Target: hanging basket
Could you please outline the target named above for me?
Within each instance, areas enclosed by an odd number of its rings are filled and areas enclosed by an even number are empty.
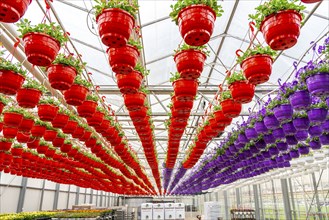
[[[118,48],[109,48],[107,52],[109,57],[109,63],[111,67],[113,72],[121,74],[127,74],[132,72],[136,65],[138,60],[139,55],[140,55],[138,50],[136,47],[129,45],[125,45],[125,46]]]
[[[242,108],[242,106],[241,104],[236,102],[232,99],[227,99],[223,101],[221,101],[222,111],[224,115],[225,116],[230,118],[234,118],[239,116],[241,112]]]
[[[40,120],[49,122],[53,121],[53,120],[56,116],[58,112],[59,109],[60,108],[56,106],[51,104],[39,104],[38,107],[38,115],[40,119]]]
[[[140,72],[136,71],[132,71],[131,73],[127,74],[116,74],[117,83],[121,93],[124,94],[132,94],[137,93],[141,85],[143,79],[143,75]]]
[[[32,32],[24,35],[23,39],[25,52],[28,61],[34,65],[39,66],[49,66],[53,61],[56,57],[60,49],[60,45],[59,41],[50,36],[46,34],[36,32]]]
[[[17,100],[19,106],[25,108],[34,108],[39,102],[40,98],[42,94],[39,90],[31,88],[22,88],[17,91],[16,101]]]
[[[146,97],[145,93],[139,92],[135,94],[125,94],[124,97],[124,102],[128,111],[137,111],[141,109],[144,105]]]
[[[81,105],[80,104],[77,108],[78,113],[80,117],[89,118],[87,117],[92,117],[93,115],[96,111],[97,106],[97,102],[89,100],[84,101]]]
[[[12,142],[0,141],[0,152],[3,151],[9,151],[12,145]]]
[[[241,67],[245,76],[249,83],[256,85],[264,83],[268,81],[270,77],[272,70],[272,66],[273,62],[272,58],[268,55],[255,55],[246,59],[241,63]]]
[[[232,97],[234,100],[234,101],[239,103],[244,104],[251,102],[255,92],[255,85],[249,83],[245,81],[240,81],[232,83],[229,87],[230,91],[231,91]]]
[[[216,18],[216,14],[214,10],[208,6],[200,4],[201,5],[194,5],[188,6],[181,10],[178,15],[178,22],[180,33],[184,40],[188,45],[195,46],[200,46],[208,43],[213,32],[214,25]]]
[[[33,0],[21,0],[17,1],[11,0],[2,0],[0,3],[0,22],[10,23],[14,23],[18,21],[19,19],[23,17],[28,7],[32,1]]]
[[[43,137],[44,133],[45,135],[46,128],[45,126],[39,125],[34,125],[31,130],[31,132],[32,136],[37,137]]]
[[[66,123],[65,127],[62,128],[62,131],[66,134],[73,134],[77,128],[78,124],[78,122],[72,120],[68,120],[67,125]]]
[[[202,72],[204,67],[204,63],[206,59],[206,55],[200,51],[198,50],[188,49],[190,50],[184,50],[180,52],[175,55],[174,60],[175,61],[177,70],[180,74],[181,78],[188,79],[195,79],[199,78]]]
[[[92,117],[87,118],[88,125],[91,126],[95,127],[100,126],[102,122],[104,119],[104,113],[97,111],[96,111]]]
[[[27,143],[30,139],[30,135],[29,133],[19,132],[18,131],[16,138],[19,143]]]
[[[43,136],[46,141],[53,141],[57,136],[57,131],[53,130],[46,130],[44,134],[44,136]]]
[[[8,95],[14,95],[17,93],[18,89],[20,89],[24,82],[25,78],[21,75],[12,71],[8,70],[0,70],[0,93],[2,93]]]
[[[62,146],[64,143],[65,139],[60,137],[56,137],[52,142],[53,145],[58,148]]]
[[[68,90],[73,84],[75,78],[77,74],[76,69],[73,68],[73,67],[60,64],[54,64],[56,65],[52,65],[47,68],[47,73],[49,81],[50,84],[52,88],[59,90]]]
[[[116,47],[114,48],[122,47],[126,45],[128,40],[129,39],[135,23],[134,17],[127,12],[121,9],[117,8],[110,8],[102,11],[102,13],[96,17],[96,20],[98,27],[100,37],[103,44],[109,47]]]
[[[52,123],[53,127],[56,128],[63,128],[67,123],[69,119],[69,116],[65,115],[67,114],[58,113],[51,123]]]
[[[23,121],[23,115],[18,113],[11,112],[7,112],[2,115],[4,115],[3,122],[5,126],[12,127],[16,127],[16,128],[20,126],[22,119]]]
[[[81,85],[75,84],[73,84],[69,89],[64,92],[64,97],[67,104],[77,106],[81,105],[85,100],[89,91],[89,89]]]
[[[307,87],[309,92],[314,96],[320,97],[324,96],[325,97],[329,96],[329,73],[327,72],[320,72],[322,73],[315,74],[307,78],[306,81]]]
[[[26,132],[30,132],[32,128],[34,125],[34,121],[33,119],[23,118],[18,128],[19,131]]]
[[[4,126],[2,132],[2,133],[5,138],[9,138],[12,139],[16,137],[18,130],[16,127],[10,127]]]
[[[290,48],[294,46],[297,42],[297,40],[300,34],[300,29],[302,17],[299,13],[293,10],[286,10],[284,11],[278,12],[267,17],[262,21],[260,28],[261,32],[262,32],[266,42],[273,50],[285,50]]]
[[[194,80],[179,79],[175,81],[174,81],[172,85],[173,85],[175,96],[177,96],[179,100],[186,101],[193,101],[195,96],[196,96],[198,87],[198,82]]]

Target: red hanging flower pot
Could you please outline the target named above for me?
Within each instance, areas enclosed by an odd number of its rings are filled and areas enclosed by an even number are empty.
[[[12,127],[17,127],[15,128],[19,127],[20,124],[23,119],[23,115],[19,113],[11,112],[5,112],[4,115],[3,122],[5,126]]]
[[[68,120],[67,125],[66,123],[65,127],[62,128],[62,131],[66,134],[73,134],[77,128],[78,126],[78,122],[72,120]]]
[[[273,62],[272,58],[268,55],[255,55],[246,59],[241,63],[241,67],[245,75],[245,76],[249,83],[256,85],[264,83],[268,81],[270,77],[272,70],[272,66]]]
[[[45,154],[47,152],[48,148],[48,146],[46,145],[39,145],[37,148],[37,152],[40,154]]]
[[[104,119],[104,115],[106,115],[102,112],[98,111],[96,111],[92,117],[88,118],[87,117],[87,122],[89,126],[91,126],[95,127],[100,126],[100,125]]]
[[[23,148],[11,148],[11,154],[16,157],[18,157],[22,156],[23,150]]]
[[[45,153],[45,156],[48,157],[52,158],[54,155],[56,151],[55,149],[51,149],[49,147]]]
[[[286,11],[281,11],[271,15],[265,18],[260,25],[260,29],[264,36],[266,43],[274,50],[284,50],[293,47],[297,42],[297,40],[300,34],[300,29],[302,17],[297,11],[291,10],[284,10]]]
[[[32,119],[27,118],[23,118],[18,128],[19,131],[28,132],[30,132],[34,124],[34,120]]]
[[[25,78],[25,77],[19,74],[9,70],[1,70],[0,68],[0,93],[2,93],[8,95],[14,95],[17,93],[18,89],[20,89],[24,82]]]
[[[222,110],[218,110],[214,112],[214,114],[217,125],[225,127],[226,126],[230,125],[232,121],[232,118],[227,117],[224,115]]]
[[[69,119],[69,116],[65,115],[67,114],[58,113],[51,123],[52,123],[53,127],[58,128],[63,128],[67,123]]]
[[[95,146],[97,142],[96,138],[91,138],[85,142],[85,145],[89,148],[91,148]]]
[[[87,117],[92,117],[95,112],[96,112],[97,104],[95,101],[88,100],[84,101],[81,105],[80,104],[77,108],[78,113],[80,117],[89,118]]]
[[[29,142],[27,143],[27,147],[31,149],[37,149],[38,145],[39,147],[40,140],[36,138],[32,137],[31,137]]]
[[[60,150],[64,153],[69,153],[67,152],[71,151],[72,148],[72,144],[68,144],[64,143],[60,148]]]
[[[83,137],[84,133],[85,133],[85,129],[82,127],[78,126],[75,130],[73,134],[72,135],[73,138],[78,138],[78,139],[82,137]]]
[[[37,137],[43,137],[44,133],[45,135],[46,127],[42,125],[36,125],[36,124],[32,127],[31,132],[32,136]]]
[[[193,107],[193,101],[183,101],[179,99],[179,97],[175,95],[176,96],[173,96],[171,100],[172,100],[173,108],[175,111],[179,111],[190,112]],[[181,117],[183,117],[182,115]]]
[[[38,107],[38,115],[40,119],[40,120],[44,121],[48,121],[49,122],[53,121],[57,114],[59,109],[59,107],[55,105],[49,104],[39,104]]]
[[[29,5],[32,1],[33,0],[22,0],[18,1],[8,0],[2,0],[0,3],[0,11],[1,9],[0,18],[0,22],[10,23],[14,23],[18,21],[21,17],[22,18],[26,11]]]
[[[46,130],[43,136],[46,141],[53,141],[57,136],[57,131],[53,130]]]
[[[174,82],[173,81],[173,85],[175,96],[177,96],[179,100],[186,101],[192,101],[196,95],[198,87],[198,82],[194,80],[179,79]]]
[[[234,100],[236,102],[244,104],[251,102],[255,92],[255,86],[245,81],[236,81],[229,86],[230,92],[231,90],[232,97]]]
[[[98,25],[99,34],[101,38],[103,44],[109,47],[121,47],[125,46],[130,36],[135,23],[134,17],[127,12],[121,9],[117,8],[111,8],[103,10],[96,18],[96,21]]]
[[[17,94],[16,99],[18,103],[18,105],[24,108],[34,108],[38,103],[40,99],[42,93],[39,90],[31,88],[22,88],[17,91]]]
[[[146,95],[144,93],[140,92],[139,92],[135,94],[125,94],[124,97],[124,102],[128,111],[137,111],[143,107],[145,102]]]
[[[147,115],[148,108],[144,106],[144,107],[141,108],[137,111],[130,111],[129,114],[133,122],[138,122],[143,120]]]
[[[174,60],[175,61],[177,70],[180,74],[181,78],[188,79],[195,79],[199,78],[203,70],[205,59],[206,61],[206,55],[200,51],[198,50],[191,49],[187,50],[184,50],[180,52],[175,55]]]
[[[29,62],[37,66],[49,66],[55,58],[57,55],[60,49],[60,42],[55,39],[52,37],[46,34],[34,32],[29,33],[25,34],[23,38],[24,44],[25,53]]]
[[[65,139],[57,136],[52,142],[52,143],[54,146],[59,148],[60,147],[64,144]]]
[[[64,92],[64,96],[66,103],[71,105],[78,106],[82,104],[85,100],[89,91],[89,89],[84,86],[76,84],[73,84],[69,89]]]
[[[0,143],[0,151],[6,151],[10,150],[11,146],[12,146],[12,142],[10,141],[1,140]]]
[[[181,35],[184,39],[187,44],[193,46],[200,46],[205,44],[209,41],[212,34],[213,33],[214,23],[216,19],[216,14],[214,10],[208,6],[200,4],[198,5],[194,5],[188,6],[181,10],[178,15],[178,22],[179,28]]]
[[[58,90],[66,90],[70,88],[74,82],[74,80],[77,74],[76,69],[70,66],[68,66],[61,64],[53,64],[48,67],[47,70],[48,77],[51,87]]]
[[[221,101],[222,111],[224,115],[225,116],[230,118],[234,118],[239,116],[241,112],[242,108],[242,106],[241,104],[236,102],[232,99],[227,99],[223,101]]]
[[[79,138],[80,141],[84,141],[88,140],[91,136],[92,132],[88,131],[85,131],[85,132],[82,137]]]
[[[127,74],[132,72],[136,65],[138,60],[139,54],[140,56],[138,49],[135,47],[127,44],[127,45],[121,47],[115,48],[109,48],[107,52],[109,57],[109,62],[113,72],[117,73],[118,74]]]
[[[140,72],[136,71],[132,71],[131,73],[127,74],[116,74],[117,83],[121,93],[124,94],[132,94],[137,93],[141,86],[142,80],[143,80],[143,76]]]
[[[19,132],[18,131],[16,138],[19,143],[27,143],[30,139],[30,135],[29,133]]]

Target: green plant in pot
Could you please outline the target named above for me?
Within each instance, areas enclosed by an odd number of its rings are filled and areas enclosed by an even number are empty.
[[[300,12],[306,8],[306,7],[302,5],[300,1],[296,0],[270,0],[256,7],[256,13],[253,15],[249,15],[250,19],[254,20],[258,29],[263,33],[266,43],[274,50],[284,50],[290,48],[295,45],[300,34],[300,29],[301,23],[303,19],[303,14]]]
[[[38,104],[42,94],[48,91],[47,90],[43,85],[40,84],[40,83],[33,79],[28,78],[26,82],[22,87],[20,90],[18,90],[16,98],[17,101],[19,106],[26,108],[33,108]]]
[[[30,21],[26,19],[22,19],[20,23],[17,22],[18,30],[21,34],[20,37],[23,38],[25,51],[28,61],[33,64],[39,66],[49,66],[55,58],[59,51],[61,46],[68,40],[67,36],[64,33],[61,27],[53,22],[49,23],[51,24],[42,23],[35,25],[31,25]]]

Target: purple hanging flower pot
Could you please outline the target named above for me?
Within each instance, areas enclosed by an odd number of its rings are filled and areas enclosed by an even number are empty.
[[[312,137],[317,137],[322,134],[323,130],[323,129],[322,125],[312,125],[314,126],[310,126],[310,128],[308,130],[309,135]]]
[[[296,139],[294,135],[289,135],[291,136],[286,136],[286,141],[288,145],[294,145],[298,144],[298,140]]]
[[[288,144],[284,142],[280,142],[276,143],[277,148],[281,151],[286,151],[288,148]]]
[[[265,125],[267,129],[275,129],[279,127],[280,125],[279,121],[277,119],[274,115],[268,115],[264,117],[264,125]]]
[[[293,159],[292,158],[290,154],[291,153],[286,153],[282,155],[284,156],[283,157],[285,161],[289,161]]]
[[[277,163],[283,163],[285,161],[283,156],[279,156],[275,158],[275,159]]]
[[[258,140],[255,144],[256,148],[260,150],[264,149],[266,146],[266,142],[262,139],[260,140]]]
[[[323,96],[328,96],[329,94],[329,73],[327,72],[322,72],[317,74],[316,74],[309,77],[306,80],[307,87],[309,92],[314,96],[320,97]]]
[[[250,150],[252,154],[257,154],[259,152],[259,148],[258,150],[255,146],[251,146],[249,150]]]
[[[309,154],[310,148],[309,150],[309,146],[303,145],[299,147],[298,150],[301,155],[305,155]]]
[[[299,130],[301,131],[297,131],[295,135],[294,135],[298,141],[305,141],[308,137],[308,131],[306,130]]]
[[[265,158],[264,158],[262,154],[260,154],[256,156],[257,160],[257,161],[261,162],[264,161]]]
[[[246,145],[242,143],[238,143],[240,144],[234,144],[236,149],[238,150],[236,151],[238,151],[244,147]]]
[[[291,158],[297,158],[301,155],[300,154],[298,150],[291,150],[289,154],[290,154]]]
[[[257,121],[255,124],[255,129],[258,134],[259,136],[259,134],[263,134],[267,132],[268,130],[263,121]]]
[[[264,140],[266,144],[271,144],[275,143],[275,139],[276,140],[274,136],[271,134],[265,134],[264,136]]]
[[[255,129],[253,128],[246,128],[245,132],[245,136],[250,140],[254,139],[258,137],[258,135]]]
[[[295,134],[297,130],[296,129],[293,124],[293,122],[288,122],[283,124],[282,123],[282,128],[286,136],[287,135],[291,135]]]
[[[248,139],[244,133],[240,133],[238,136],[238,139],[239,143],[245,144],[249,142],[249,141]]]
[[[271,156],[274,156],[279,154],[279,149],[275,147],[270,147],[269,150],[269,154],[270,152]]]
[[[297,91],[289,97],[291,105],[294,110],[304,110],[308,108],[311,104],[311,98],[309,92],[306,90],[300,90],[302,91]]]
[[[301,116],[301,118],[297,118],[293,119],[293,124],[297,131],[298,130],[308,130],[308,129],[310,126],[310,120],[306,117],[302,118]]]
[[[279,122],[288,121],[292,119],[293,113],[293,109],[291,105],[292,104],[283,104],[278,106],[277,106],[273,109],[274,115]]]
[[[285,168],[290,167],[291,167],[291,165],[289,161],[286,161],[282,163],[284,167],[287,167]]]
[[[320,141],[314,140],[313,140],[309,142],[310,148],[314,150],[316,150],[321,149],[321,145]]]
[[[252,157],[252,154],[250,150],[247,150],[243,151],[243,154],[245,158],[249,158]]]
[[[264,158],[271,158],[271,154],[267,151],[263,151],[262,153]]]
[[[324,132],[329,132],[329,119],[326,119],[322,124],[321,126]]]
[[[308,117],[311,123],[318,124],[319,124],[325,121],[327,116],[328,110],[324,108],[313,108],[315,109],[310,109],[307,114],[308,114]]]
[[[319,135],[320,141],[320,143],[323,145],[329,145],[329,133],[323,133],[320,137]]]
[[[282,128],[278,128],[274,130],[273,129],[272,133],[275,139],[281,139],[285,138],[285,134]]]
[[[239,152],[238,151],[235,146],[236,145],[231,145],[229,146],[229,150],[232,154],[233,153]]]

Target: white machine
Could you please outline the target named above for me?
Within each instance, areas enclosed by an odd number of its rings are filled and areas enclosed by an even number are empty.
[[[169,220],[177,218],[175,216],[175,204],[173,203],[165,203],[165,220]]]
[[[153,204],[153,220],[164,220],[164,204],[160,203],[156,203],[158,204]]]
[[[153,204],[151,203],[144,203],[142,204],[141,205],[141,220],[149,220],[153,219]]]
[[[204,205],[204,219],[207,220],[217,220],[220,215],[220,206],[218,202],[205,202]]]
[[[185,204],[183,203],[175,203],[175,219],[178,220],[184,220],[185,218]]]

